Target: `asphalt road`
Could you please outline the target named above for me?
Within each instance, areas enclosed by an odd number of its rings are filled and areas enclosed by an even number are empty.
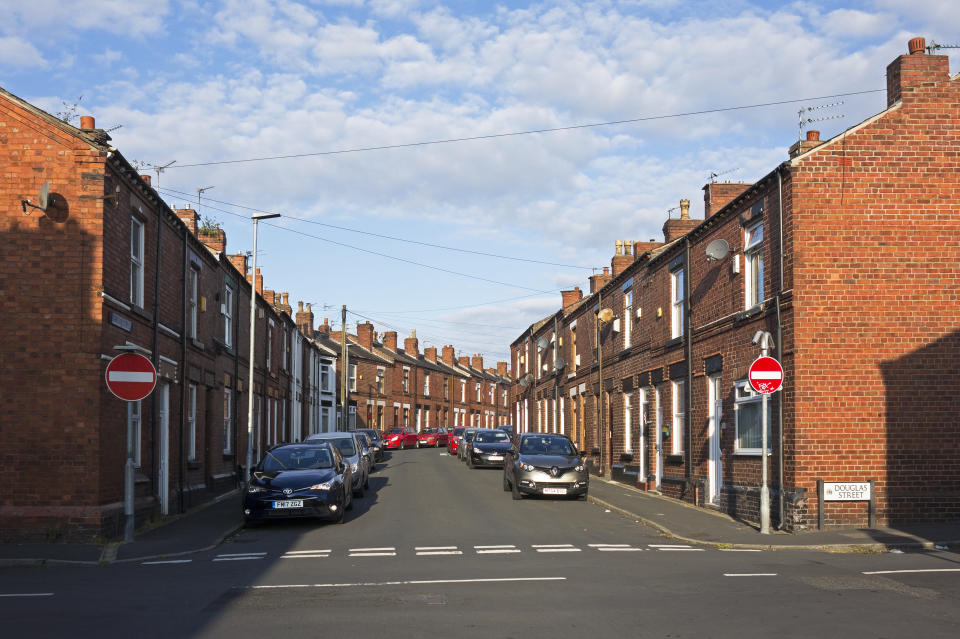
[[[342,525],[280,521],[244,531],[213,551],[173,560],[103,566],[0,568],[0,615],[3,637],[319,637],[573,637],[588,635],[642,637],[740,637],[770,633],[778,637],[956,637],[960,621],[960,555],[952,552],[842,555],[810,552],[735,552],[680,545],[635,522],[587,502],[533,499],[514,502],[502,488],[500,470],[471,469],[437,449],[397,451],[370,479],[371,488]]]

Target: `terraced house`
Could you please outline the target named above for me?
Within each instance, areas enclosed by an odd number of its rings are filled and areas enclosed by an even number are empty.
[[[663,242],[618,241],[610,270],[591,279],[590,294],[564,290],[562,308],[528,328],[511,345],[514,368],[511,398],[514,416],[523,429],[568,433],[591,455],[595,471],[648,490],[758,521],[762,460],[768,461],[772,524],[792,532],[817,527],[960,520],[960,398],[960,271],[960,210],[957,206],[960,184],[960,78],[950,75],[947,56],[929,55],[919,37],[887,69],[887,109],[825,141],[813,130],[789,149],[788,158],[753,184],[713,183],[703,186],[705,219],[691,219],[688,201],[681,201],[681,215],[663,225]],[[747,370],[760,353],[757,334],[767,333],[786,374],[782,389],[770,396],[767,422],[762,422],[761,398],[747,381]],[[834,501],[820,495],[820,482],[872,483],[870,500]],[[768,431],[768,450],[762,450],[763,428]]]

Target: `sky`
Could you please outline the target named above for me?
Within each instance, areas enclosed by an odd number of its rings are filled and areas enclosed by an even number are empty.
[[[684,197],[692,202],[691,217],[703,218],[703,185],[711,180],[754,182],[787,158],[787,150],[800,136],[800,109],[821,106],[802,117],[827,119],[805,124],[826,140],[886,108],[885,69],[915,35],[943,45],[960,44],[960,15],[953,0],[892,0],[773,2],[730,0],[602,0],[594,2],[435,2],[427,0],[155,0],[147,4],[118,0],[0,0],[0,87],[77,125],[80,115],[93,115],[123,155],[152,175],[163,199],[174,208],[190,205],[225,230],[230,254],[253,249],[251,213],[281,213],[281,218],[259,223],[258,262],[266,288],[290,293],[291,304],[311,302],[317,322],[339,325],[341,305],[348,307],[348,329],[369,319],[377,331],[397,330],[401,339],[416,329],[420,347],[454,344],[459,355],[483,354],[486,367],[509,358],[509,346],[528,326],[559,309],[562,288],[588,289],[588,277],[610,263],[616,240],[663,240],[662,225]],[[960,49],[943,49],[957,72]]]

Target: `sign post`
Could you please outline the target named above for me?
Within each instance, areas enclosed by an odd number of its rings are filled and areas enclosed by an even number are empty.
[[[783,379],[783,369],[779,362],[767,355],[773,341],[771,334],[765,331],[758,331],[753,340],[755,344],[759,342],[761,349],[761,356],[754,361],[749,368],[748,377],[751,386],[758,392],[762,394],[762,404],[761,427],[762,436],[761,455],[761,487],[760,504],[761,534],[769,534],[770,530],[769,523],[769,495],[767,462],[768,440],[767,432],[768,412],[768,395],[781,387]]]
[[[134,352],[125,352],[113,358],[107,366],[105,376],[107,387],[116,397],[127,402],[135,402],[146,398],[155,389],[157,374],[152,362],[142,355]],[[127,446],[124,479],[124,511],[125,519],[124,542],[131,542],[134,538],[134,488],[135,454],[134,447],[136,439],[133,421],[127,418]],[[137,347],[120,346],[117,350],[131,350]]]

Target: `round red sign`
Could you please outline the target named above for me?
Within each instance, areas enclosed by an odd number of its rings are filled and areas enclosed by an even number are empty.
[[[772,393],[780,389],[783,381],[783,369],[780,363],[775,359],[771,357],[759,357],[750,365],[748,376],[749,381],[753,389],[760,393],[767,394]]]
[[[113,358],[107,366],[105,376],[108,389],[119,399],[127,401],[139,401],[150,395],[156,385],[157,377],[156,370],[150,360],[142,355],[135,353],[124,353]]]

